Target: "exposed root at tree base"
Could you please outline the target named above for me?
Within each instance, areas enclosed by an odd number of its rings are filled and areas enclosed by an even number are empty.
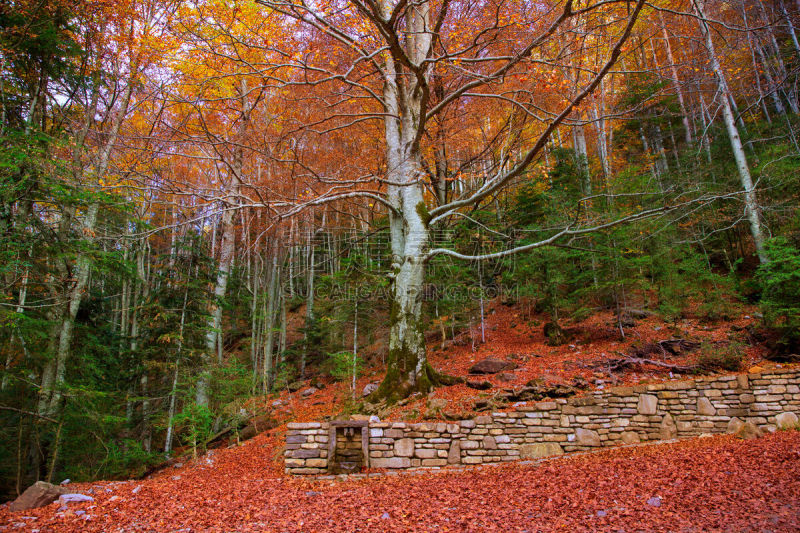
[[[398,372],[387,372],[386,376],[378,389],[367,397],[366,401],[371,404],[381,404],[388,406],[399,402],[415,394],[427,394],[432,390],[441,386],[450,386],[465,382],[464,378],[450,375],[438,371],[426,362],[421,374],[414,383],[404,380]]]

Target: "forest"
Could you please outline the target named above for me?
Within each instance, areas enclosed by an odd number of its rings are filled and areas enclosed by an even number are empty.
[[[35,481],[138,478],[173,458],[197,456],[221,436],[238,441],[245,425],[274,417],[277,406],[324,388],[338,392],[306,414],[377,413],[450,386],[468,390],[456,367],[431,353],[493,353],[489,314],[511,317],[557,349],[576,349],[571,330],[595,319],[619,342],[635,340],[636,323],[657,319],[663,338],[685,338],[702,344],[698,370],[744,370],[751,347],[775,363],[800,362],[800,48],[800,0],[400,0],[7,0],[0,5],[0,498],[13,499]],[[692,337],[686,322],[731,325],[736,340],[715,343]]]

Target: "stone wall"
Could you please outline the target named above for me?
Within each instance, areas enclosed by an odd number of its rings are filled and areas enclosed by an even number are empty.
[[[758,374],[746,374],[598,390],[584,396],[518,405],[515,411],[493,413],[453,423],[353,422],[344,421],[288,424],[285,455],[286,472],[292,474],[322,474],[337,470],[329,457],[334,457],[336,431],[349,426],[363,433],[364,463],[369,468],[403,469],[477,464],[510,461],[647,441],[689,437],[707,433],[723,433],[743,422],[751,422],[764,430],[775,430],[778,425],[795,423],[800,412],[800,367],[769,370]]]

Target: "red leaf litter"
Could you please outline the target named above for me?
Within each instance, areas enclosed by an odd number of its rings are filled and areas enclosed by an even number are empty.
[[[381,532],[454,531],[487,532],[493,531],[726,532],[800,532],[800,431],[781,431],[749,442],[722,436],[607,450],[591,454],[565,456],[540,462],[429,471],[332,481],[291,478],[283,474],[282,448],[286,429],[285,425],[236,446],[211,451],[207,455],[161,471],[144,480],[71,484],[75,491],[93,496],[94,502],[72,503],[63,511],[57,503],[38,509],[10,514],[6,505],[0,506],[0,531],[57,532],[286,532],[369,531]],[[547,347],[537,318],[521,316],[519,309],[496,305],[486,321],[486,344],[468,343],[440,350],[435,338],[429,345],[433,366],[452,375],[466,376],[470,365],[488,356],[517,361],[513,383],[499,382],[496,375],[487,377],[497,387],[519,386],[534,377],[550,382],[568,382],[578,376],[597,377],[584,364],[616,355],[642,343],[674,337],[710,342],[724,342],[753,321],[747,317],[717,325],[686,319],[678,326],[668,325],[654,318],[642,319],[620,340],[610,314],[598,313],[581,323],[565,324],[574,333],[567,346]],[[280,421],[312,421],[335,415],[350,392],[346,384],[316,380],[321,389],[308,397],[284,391],[277,407],[272,400],[260,400]],[[430,396],[449,400],[448,407],[469,417],[470,403],[482,393],[461,385],[436,389]],[[603,385],[642,383],[687,377],[671,376],[659,369],[643,369],[602,378]],[[421,397],[382,414],[382,419],[411,420],[421,418],[427,398]],[[764,347],[748,346],[743,368],[756,364],[767,368],[772,364],[762,360]],[[359,381],[357,391],[383,377],[378,364]],[[691,363],[695,353],[669,359],[682,364]]]
[[[529,463],[334,481],[290,479],[281,475],[274,460],[280,441],[279,434],[263,434],[241,446],[220,451],[179,468],[171,468],[148,480],[75,485],[76,491],[92,494],[95,502],[69,504],[67,511],[59,511],[58,502],[32,511],[11,514],[5,506],[0,510],[0,525],[7,531],[71,532],[299,532],[350,531],[402,532],[421,531],[582,531],[779,532],[800,531],[800,432],[783,431],[750,441],[740,441],[728,435],[672,443],[632,447]]]

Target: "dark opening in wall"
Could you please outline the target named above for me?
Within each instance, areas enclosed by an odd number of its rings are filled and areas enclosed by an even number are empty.
[[[331,474],[343,474],[359,472],[363,469],[369,467],[368,445],[369,441],[369,430],[367,421],[335,421],[330,424],[328,447],[328,468]]]

